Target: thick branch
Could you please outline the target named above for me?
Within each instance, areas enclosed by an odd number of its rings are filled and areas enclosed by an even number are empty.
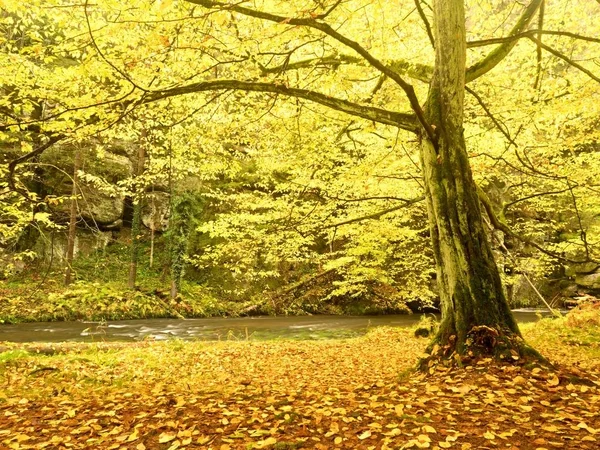
[[[335,69],[344,64],[360,64],[364,65],[364,59],[354,56],[344,54],[336,55],[334,54],[319,58],[311,58],[292,62],[286,61],[282,64],[272,67],[268,67],[258,64],[260,70],[262,74],[276,74],[290,70],[319,67],[330,67]],[[415,63],[400,59],[386,61],[386,63],[392,70],[400,75],[405,75],[413,79],[426,83],[430,82],[433,72],[433,67],[425,64]]]
[[[407,201],[401,205],[393,207],[380,211],[370,214],[358,217],[344,221],[329,225],[323,227],[323,229],[334,228],[358,222],[365,220],[373,219],[377,219],[386,214],[402,209],[419,202],[423,201],[426,197],[422,196],[411,200]]]
[[[175,96],[213,90],[237,90],[259,92],[266,92],[305,99],[345,113],[383,124],[395,126],[416,133],[418,126],[414,114],[396,112],[374,107],[362,105],[309,90],[289,87],[279,84],[230,80],[215,80],[195,83],[175,88],[149,93],[141,103],[147,103]]]
[[[358,63],[362,61],[360,58],[347,55],[332,55],[319,58],[314,58],[306,59],[290,63],[287,61],[278,66],[272,67],[267,67],[259,65],[260,70],[262,74],[280,73],[289,70],[295,70],[299,69],[319,66],[336,68],[345,63]]]
[[[510,52],[516,44],[517,40],[511,40],[505,42],[496,48],[484,58],[466,70],[466,82],[472,81],[490,71],[504,59]],[[535,15],[543,0],[533,0],[525,10],[520,18],[509,34],[511,36],[517,35],[525,30]]]
[[[350,39],[333,29],[329,24],[310,18],[297,18],[287,17],[256,10],[238,5],[209,0],[187,0],[188,2],[202,6],[211,9],[217,9],[233,11],[247,16],[282,24],[309,27],[320,31],[357,52],[361,56],[375,68],[397,83],[404,91],[414,112],[419,122],[425,131],[429,139],[434,143],[436,142],[435,133],[431,126],[425,119],[424,113],[420,105],[413,87],[408,83],[396,72],[372,55],[363,47],[357,42]]]
[[[14,173],[18,165],[35,157],[42,154],[45,150],[49,148],[66,137],[65,135],[56,135],[50,137],[48,141],[30,152],[9,162],[7,167],[8,167],[7,181],[11,190],[19,193],[27,199],[30,199],[29,193],[17,187],[14,180]]]

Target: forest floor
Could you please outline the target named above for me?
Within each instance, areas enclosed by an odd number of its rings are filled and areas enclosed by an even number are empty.
[[[0,448],[13,449],[37,448],[150,449],[297,449],[301,448],[386,449],[422,448],[485,449],[598,449],[600,445],[600,312],[597,308],[558,319],[548,319],[521,327],[527,340],[560,367],[556,370],[495,365],[486,360],[460,369],[439,368],[426,376],[411,371],[428,341],[413,337],[413,330],[378,328],[360,338],[321,341],[217,342],[161,342],[78,344],[28,347],[12,344],[12,349],[0,354]]]

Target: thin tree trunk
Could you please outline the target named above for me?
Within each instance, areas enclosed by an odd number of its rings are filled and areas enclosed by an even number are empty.
[[[171,286],[170,295],[171,299],[176,299],[178,295],[178,288],[177,283],[174,278],[171,282]]]
[[[72,269],[72,265],[74,257],[74,251],[76,235],[77,211],[78,176],[78,171],[80,170],[82,163],[82,155],[81,150],[77,149],[74,156],[74,166],[72,178],[73,182],[72,189],[72,196],[70,208],[70,218],[68,232],[67,244],[65,260],[66,264],[65,283],[66,287],[72,283],[72,277],[73,273]]]
[[[152,206],[151,210],[150,231],[150,252],[149,267],[152,268],[153,266],[154,254],[155,232],[156,207],[155,203],[154,186],[152,192]]]
[[[435,70],[426,107],[426,115],[436,134],[436,142],[429,140],[423,132],[421,153],[430,230],[437,269],[437,279],[442,308],[442,321],[435,342],[446,357],[455,351],[460,355],[465,354],[472,343],[483,353],[497,354],[497,344],[504,342],[503,349],[514,350],[514,342],[520,341],[520,333],[508,305],[502,286],[499,272],[483,224],[476,186],[473,180],[463,133],[463,117],[466,53],[466,40],[464,6],[464,0],[435,0],[434,5],[434,24],[436,48]]]
[[[140,246],[142,204],[143,190],[138,180],[136,187],[133,200],[134,204],[133,211],[133,216],[131,232],[131,242],[130,263],[128,283],[128,288],[135,289],[137,274],[137,268],[139,256]],[[138,151],[135,176],[139,179],[144,173],[146,134],[143,130]]]
[[[149,264],[149,268],[153,268],[154,250],[155,231],[153,223],[152,225],[151,223],[150,243],[150,249]]]

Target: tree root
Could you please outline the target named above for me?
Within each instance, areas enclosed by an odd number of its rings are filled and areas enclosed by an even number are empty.
[[[552,370],[556,370],[555,366],[537,351],[526,343],[521,336],[514,333],[486,326],[475,326],[468,332],[464,343],[460,346],[455,335],[450,335],[445,344],[439,343],[439,335],[434,340],[427,350],[430,355],[421,359],[416,366],[418,371],[431,373],[435,366],[442,365],[446,367],[459,367],[476,364],[480,361],[485,360],[499,364],[504,364],[524,366],[540,366]]]

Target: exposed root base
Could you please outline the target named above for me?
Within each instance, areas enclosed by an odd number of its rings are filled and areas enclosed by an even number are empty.
[[[438,365],[449,367],[455,366],[460,367],[477,364],[481,361],[493,361],[500,364],[516,365],[530,367],[543,367],[553,370],[557,369],[549,361],[533,348],[526,344],[521,337],[513,333],[506,333],[487,326],[478,326],[471,328],[464,343],[458,343],[455,335],[450,336],[445,343],[440,343],[439,335],[432,343],[428,349],[429,356],[423,358],[418,362],[417,370],[428,373],[433,373]]]

